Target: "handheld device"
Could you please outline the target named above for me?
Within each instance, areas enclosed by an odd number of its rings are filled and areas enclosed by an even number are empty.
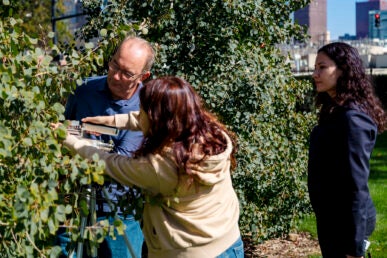
[[[82,135],[83,132],[86,131],[92,132],[109,135],[113,136],[117,136],[120,130],[115,127],[108,126],[90,123],[85,122],[81,124],[80,122],[76,120],[72,120],[68,129],[69,133],[71,134],[78,135]]]

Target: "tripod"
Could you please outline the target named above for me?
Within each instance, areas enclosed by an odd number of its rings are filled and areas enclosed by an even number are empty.
[[[83,198],[86,202],[89,209],[89,214],[87,214],[81,209],[80,235],[81,237],[85,234],[86,226],[91,226],[95,225],[97,221],[96,218],[96,188],[90,184],[83,188],[82,193]],[[82,258],[84,253],[84,240],[80,239],[77,244],[76,255],[77,258]],[[128,249],[130,253],[133,258],[141,258],[137,257],[126,233],[124,232],[123,238]],[[90,258],[98,258],[98,253],[97,246],[91,242],[90,247]],[[114,205],[109,198],[104,198],[109,205],[112,210]],[[102,190],[105,196],[108,196],[108,193],[105,187],[103,187]],[[113,217],[117,220],[121,220],[116,213]],[[74,250],[70,253],[69,257],[74,257]]]
[[[83,187],[82,191],[82,196],[81,200],[86,202],[88,209],[88,213],[81,209],[80,234],[80,239],[77,244],[76,255],[77,258],[82,258],[84,253],[84,245],[85,243],[83,239],[84,233],[85,235],[86,226],[92,226],[96,225],[97,221],[96,210],[96,202],[97,198],[96,189],[93,185],[88,185]],[[92,125],[88,124],[80,125],[78,121],[70,121],[70,125],[68,128],[68,132],[79,137],[82,137],[84,131],[91,130],[95,132],[112,135],[118,135],[118,130],[114,128],[104,126],[96,125]],[[85,140],[90,141],[93,145],[99,149],[109,152],[113,149],[114,146],[112,142],[108,143],[105,143],[101,141],[83,138]],[[141,258],[137,257],[126,233],[124,232],[123,236],[126,245],[131,254],[132,258]],[[91,258],[98,258],[98,249],[96,243],[90,243],[90,254]],[[104,194],[105,200],[108,204],[111,210],[114,210],[114,205],[110,199],[109,200],[109,195],[105,187],[101,187]],[[69,257],[74,257],[75,249],[70,253]],[[121,220],[116,213],[114,216],[115,220]]]

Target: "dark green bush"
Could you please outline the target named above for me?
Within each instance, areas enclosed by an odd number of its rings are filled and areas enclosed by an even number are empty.
[[[133,20],[141,21],[148,26],[142,36],[154,43],[158,53],[158,58],[153,70],[154,76],[170,74],[182,76],[194,85],[210,109],[216,113],[239,137],[238,169],[234,173],[234,184],[241,202],[241,214],[240,225],[245,236],[252,234],[255,240],[261,240],[285,234],[289,231],[296,216],[308,210],[308,204],[305,184],[307,141],[310,128],[315,119],[312,114],[300,111],[297,107],[303,103],[305,95],[310,88],[310,84],[296,80],[275,44],[303,38],[304,32],[299,26],[292,24],[290,17],[293,11],[306,5],[310,1],[223,1],[219,0],[205,1],[149,1],[111,1],[111,5],[106,9],[114,13],[119,8]],[[120,24],[113,15],[106,11],[106,15],[95,15],[89,20],[96,24]],[[94,30],[94,37],[99,32],[88,24],[84,29]]]

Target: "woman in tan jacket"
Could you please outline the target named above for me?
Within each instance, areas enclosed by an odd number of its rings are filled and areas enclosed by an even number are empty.
[[[81,120],[85,122],[90,122],[114,126],[120,129],[142,130],[145,136],[143,143],[132,158],[102,151],[92,146],[87,142],[69,134],[64,142],[66,146],[83,157],[91,159],[93,153],[98,153],[100,158],[106,162],[106,174],[123,184],[137,186],[143,189],[146,196],[153,201],[145,204],[143,215],[143,230],[150,257],[187,257],[191,258],[224,257],[244,257],[243,246],[238,225],[239,213],[239,203],[231,181],[230,168],[235,166],[235,137],[215,117],[203,108],[200,98],[189,83],[179,77],[164,77],[147,82],[140,92],[141,111],[122,115],[91,117]]]

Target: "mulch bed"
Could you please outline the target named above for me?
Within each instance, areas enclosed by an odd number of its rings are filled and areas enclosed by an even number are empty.
[[[282,257],[291,258],[308,257],[311,255],[322,255],[319,248],[318,241],[312,237],[309,233],[301,232],[303,233],[292,234],[294,233],[289,234],[287,238],[279,238],[266,241],[264,243],[257,245],[253,245],[252,242],[247,239],[244,239],[245,250],[245,258],[275,258]]]

